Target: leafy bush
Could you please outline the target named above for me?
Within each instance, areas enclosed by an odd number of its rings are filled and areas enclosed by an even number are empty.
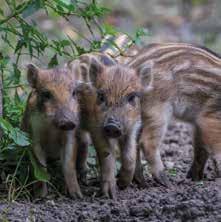
[[[80,0],[21,0],[19,1],[11,0],[0,1],[2,6],[0,9],[0,36],[1,40],[0,49],[0,70],[3,83],[3,118],[0,118],[0,125],[4,133],[0,143],[0,182],[5,185],[0,187],[4,191],[0,193],[6,193],[9,201],[16,199],[21,195],[29,197],[29,186],[37,180],[48,180],[48,175],[38,165],[32,155],[29,148],[31,142],[26,133],[22,132],[19,128],[27,97],[28,91],[27,83],[23,75],[25,71],[23,61],[34,59],[37,63],[39,58],[44,58],[49,68],[59,64],[63,61],[74,59],[83,53],[99,50],[103,43],[107,35],[115,36],[118,32],[114,27],[106,24],[101,25],[99,20],[109,11],[107,8],[103,7],[94,0],[87,2]],[[89,38],[73,27],[74,31],[77,35],[77,39],[72,39],[69,35],[61,33],[55,37],[51,37],[48,33],[43,32],[40,27],[32,17],[39,13],[46,15],[52,20],[56,20],[63,19],[71,24],[71,18],[78,18],[83,23],[90,34]],[[145,34],[143,30],[139,29],[132,40],[134,42],[138,42],[141,36]],[[35,173],[33,178],[32,170]]]

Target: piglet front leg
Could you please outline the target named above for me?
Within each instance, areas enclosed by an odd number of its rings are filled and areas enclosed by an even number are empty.
[[[77,178],[76,166],[77,152],[77,146],[75,136],[73,131],[68,131],[66,137],[66,142],[63,150],[62,151],[62,162],[63,170],[65,181],[69,194],[72,198],[82,198],[83,196],[80,189]]]

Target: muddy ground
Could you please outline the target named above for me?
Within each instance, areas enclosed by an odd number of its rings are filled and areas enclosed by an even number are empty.
[[[192,152],[192,148],[191,127],[180,123],[175,123],[169,129],[162,148],[162,156],[168,172],[172,185],[169,189],[156,184],[147,174],[145,184],[146,188],[139,189],[135,184],[123,191],[118,191],[117,200],[110,200],[99,198],[95,198],[93,194],[97,187],[92,185],[83,188],[85,195],[84,200],[73,200],[63,197],[50,198],[46,200],[39,200],[35,202],[20,201],[9,204],[4,202],[0,203],[0,221],[26,221],[39,221],[62,222],[80,221],[84,222],[89,221],[144,221],[198,221],[202,222],[206,221],[210,222],[221,221],[221,185],[219,185],[219,181],[215,181],[212,161],[209,161],[205,173],[206,179],[201,182],[191,182],[185,178],[187,171],[191,164]]]

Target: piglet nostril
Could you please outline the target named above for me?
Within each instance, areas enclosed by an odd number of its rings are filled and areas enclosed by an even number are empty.
[[[106,136],[113,138],[116,138],[121,136],[122,134],[120,127],[118,125],[111,123],[107,124],[106,126],[104,126],[103,130],[104,128],[104,134],[105,132]]]
[[[77,126],[72,122],[62,122],[58,124],[58,128],[60,128],[62,130],[72,130]]]

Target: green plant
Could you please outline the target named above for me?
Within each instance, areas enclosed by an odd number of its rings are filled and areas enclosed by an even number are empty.
[[[84,53],[94,51],[98,51],[104,42],[105,37],[108,35],[115,36],[118,32],[115,28],[107,24],[101,24],[99,19],[110,11],[101,5],[95,0],[88,1],[78,0],[21,0],[19,1],[11,0],[0,1],[2,7],[0,9],[0,37],[1,41],[0,48],[0,71],[3,84],[3,118],[0,118],[0,126],[4,133],[0,143],[0,183],[5,184],[5,192],[9,201],[16,199],[20,196],[30,197],[29,189],[30,185],[39,180],[48,181],[49,177],[47,173],[38,164],[30,151],[31,142],[27,134],[21,131],[19,128],[27,97],[29,91],[24,76],[25,71],[23,61],[32,59],[40,64],[39,58],[43,58],[49,68],[57,65],[66,60],[72,60]],[[67,34],[59,32],[51,34],[42,30],[39,24],[32,16],[38,14],[39,12],[51,20],[65,20],[77,37],[74,39]],[[75,28],[71,21],[75,17],[79,19],[85,26],[90,36],[84,34],[79,30]],[[139,28],[134,37],[130,37],[133,42],[138,42],[141,36],[146,32]]]
[[[170,175],[175,177],[177,174],[177,169],[176,168],[172,168],[168,170],[168,172]]]

